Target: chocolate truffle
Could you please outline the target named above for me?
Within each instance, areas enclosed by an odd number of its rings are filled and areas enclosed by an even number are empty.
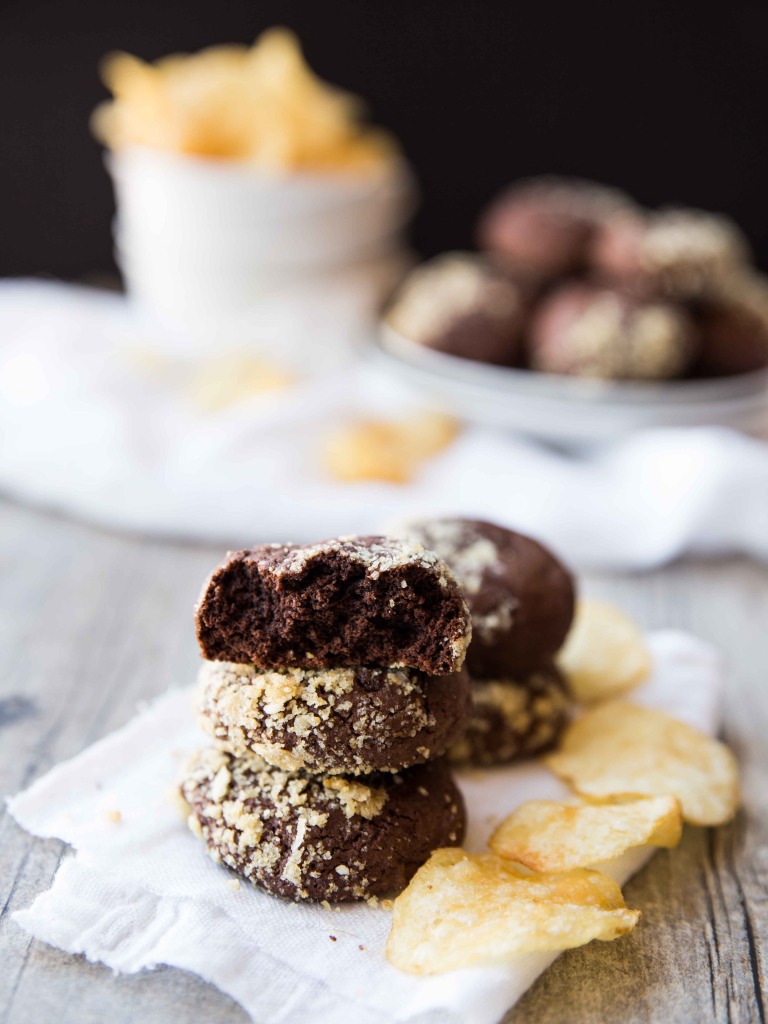
[[[684,309],[659,300],[645,301],[611,289],[578,283],[561,287],[542,303],[532,322],[529,339],[529,361],[532,368],[544,372],[604,379],[647,380],[672,378],[681,375],[691,363],[695,352],[695,333],[692,321]]]
[[[197,634],[204,659],[254,665],[257,669],[320,668],[362,665],[369,667],[407,667],[437,676],[460,670],[471,635],[469,612],[460,587],[447,566],[433,553],[414,542],[381,537],[347,537],[310,545],[276,544],[230,553],[206,582],[195,610]]]
[[[466,672],[440,677],[425,676],[411,669],[385,668],[288,669],[280,671],[260,671],[252,667],[219,662],[206,662],[201,669],[199,705],[202,727],[219,747],[239,757],[258,755],[271,764],[287,770],[304,770],[315,773],[355,775],[402,769],[440,756],[462,734],[471,714],[471,691]]]
[[[471,254],[451,253],[437,258],[415,269],[403,283],[384,319],[393,330],[420,345],[463,358],[499,365],[514,365],[520,356],[522,333],[526,316],[526,302],[521,288],[513,281],[497,272],[485,261]]]
[[[746,240],[736,225],[727,218],[697,210],[670,209],[652,213],[620,211],[606,221],[595,236],[591,252],[591,263],[594,270],[606,280],[617,282],[641,295],[665,295],[684,298],[703,295],[717,283],[745,266],[749,259],[749,249]]]
[[[479,247],[491,253],[505,266],[529,279],[550,280],[562,275],[580,272],[586,265],[592,239],[598,226],[609,216],[622,209],[631,208],[629,199],[618,191],[587,181],[543,177],[517,183],[501,193],[489,206],[480,218],[477,235]]]
[[[541,668],[518,680],[473,680],[473,715],[465,734],[449,751],[449,758],[456,763],[467,763],[483,766],[506,763],[534,756],[550,748],[556,743],[566,724],[571,703],[565,683],[558,671],[552,665]]]
[[[504,678],[526,673],[549,661],[562,644],[570,627],[574,611],[574,582],[570,573],[552,553],[532,538],[494,524],[477,520],[448,518],[416,521],[405,525],[398,531],[416,539],[435,552],[449,565],[464,589],[472,616],[473,636],[467,655],[467,667],[472,677]]]
[[[349,779],[338,775],[324,777],[272,768],[259,758],[238,758],[214,748],[201,751],[190,765],[180,791],[189,807],[189,827],[204,840],[210,856],[270,893],[295,900],[342,902],[393,893],[403,888],[435,848],[460,844],[464,835],[465,815],[462,799],[445,763],[440,760],[402,772]]]
[[[721,284],[714,293],[695,307],[694,317],[699,337],[699,353],[694,368],[695,375],[708,377],[729,376],[762,369],[768,366],[768,279],[758,274],[735,275]]]

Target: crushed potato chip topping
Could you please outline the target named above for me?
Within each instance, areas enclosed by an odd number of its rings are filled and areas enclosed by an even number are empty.
[[[346,482],[377,480],[392,483],[406,483],[412,479],[421,464],[447,447],[456,437],[459,427],[453,418],[437,413],[424,413],[401,420],[369,420],[351,424],[338,430],[327,442],[325,456],[327,469],[335,479]]]
[[[682,823],[679,803],[675,797],[663,796],[596,805],[562,803],[555,801],[532,801],[522,804],[497,827],[489,843],[491,850],[501,856],[518,862],[535,871],[564,871],[605,862],[621,855],[631,848],[647,845],[670,848],[677,845],[681,837]]]
[[[306,65],[296,36],[284,29],[274,28],[264,33],[251,48],[239,45],[213,47],[192,55],[170,55],[151,65],[125,53],[111,54],[103,64],[102,75],[114,98],[95,109],[92,125],[95,135],[114,151],[134,145],[205,157],[234,160],[271,169],[364,170],[382,165],[396,153],[396,145],[387,133],[362,125],[362,101],[319,80]]]
[[[585,869],[556,874],[531,874],[491,854],[471,855],[459,849],[443,849],[436,851],[394,903],[393,925],[387,945],[387,959],[399,969],[418,974],[437,973],[457,968],[503,963],[522,953],[546,950],[561,950],[585,944],[593,939],[612,940],[632,930],[641,914],[626,907],[619,886],[606,876]]]
[[[568,727],[558,750],[544,758],[547,765],[581,795],[597,800],[629,796],[674,796],[681,802],[683,819],[697,825],[713,826],[725,823],[735,814],[739,801],[738,770],[734,756],[724,744],[657,710],[633,705],[622,701],[611,701],[588,711]]]
[[[627,614],[612,605],[596,601],[583,600],[578,603],[573,625],[556,659],[558,666],[567,677],[572,693],[578,702],[589,703],[616,697],[632,689],[648,677],[652,668],[651,658],[641,629]]]

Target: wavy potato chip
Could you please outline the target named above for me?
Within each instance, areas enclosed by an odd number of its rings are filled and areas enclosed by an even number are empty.
[[[175,53],[150,65],[128,54],[112,54],[103,61],[102,77],[115,98],[98,106],[91,121],[94,134],[113,150],[136,145],[205,157],[237,160],[267,168],[310,168],[314,170],[357,171],[379,166],[398,152],[395,142],[387,133],[367,126],[362,120],[364,109],[361,101],[316,77],[305,62],[297,38],[284,28],[265,31],[252,47],[233,45],[212,47],[191,55]]]
[[[459,431],[459,424],[450,417],[437,413],[424,413],[399,420],[368,420],[350,424],[336,431],[327,441],[325,452],[325,463],[330,474],[338,480],[346,482],[374,480],[395,483],[405,483],[412,479],[422,462],[438,453],[452,443]]]
[[[680,805],[674,796],[662,796],[596,805],[563,803],[555,801],[532,801],[522,804],[497,827],[489,842],[490,849],[500,856],[516,861],[535,871],[562,871],[599,864],[619,856],[631,848],[646,845],[671,848],[678,844],[682,831]]]
[[[612,701],[589,710],[567,728],[558,750],[543,759],[550,769],[583,796],[597,800],[634,796],[674,796],[681,802],[683,820],[699,825],[714,826],[731,820],[739,804],[738,768],[734,756],[724,744],[657,710],[638,706],[622,701]]]
[[[547,950],[561,950],[585,944],[593,939],[612,940],[633,929],[641,914],[626,907],[618,884],[597,872],[580,870],[559,874],[531,874],[492,854],[472,855],[454,848],[437,850],[415,876],[405,891],[395,900],[392,927],[386,949],[387,958],[397,969],[418,974],[438,973],[462,967],[503,963],[522,953]]]
[[[653,666],[642,630],[629,615],[613,605],[597,601],[583,600],[578,603],[573,624],[564,645],[556,656],[557,665],[567,677],[572,693],[578,702],[589,703],[616,697],[632,689],[647,678]]]

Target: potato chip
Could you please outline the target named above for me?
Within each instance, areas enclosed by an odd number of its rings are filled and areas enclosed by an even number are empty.
[[[733,818],[739,802],[738,771],[735,759],[726,745],[657,710],[614,700],[587,711],[566,730],[559,749],[545,758],[547,765],[582,795],[596,800],[632,796],[674,796],[680,801],[684,820],[698,825],[715,826]]]
[[[535,871],[562,871],[599,864],[619,856],[631,848],[646,845],[671,848],[678,844],[682,831],[681,807],[675,797],[663,796],[596,805],[563,803],[555,801],[532,801],[522,804],[496,828],[489,843],[491,850],[502,857],[516,861]]]
[[[274,169],[364,170],[392,158],[397,148],[390,135],[362,124],[364,109],[360,100],[318,79],[306,64],[296,37],[283,28],[266,31],[251,48],[238,45],[212,47],[193,55],[174,54],[149,65],[127,54],[113,54],[103,62],[102,77],[115,98],[97,108],[91,121],[94,134],[114,150],[137,145],[206,157],[230,159]]]
[[[346,482],[374,480],[393,483],[405,483],[412,479],[421,462],[437,454],[451,443],[458,433],[458,424],[452,418],[436,413],[426,413],[400,420],[368,420],[350,424],[334,433],[327,443],[325,456],[328,470],[336,479]]]
[[[202,362],[194,370],[184,388],[185,395],[198,410],[205,413],[214,413],[247,400],[286,389],[296,383],[296,378],[287,369],[272,361],[244,354],[236,354],[216,357]]]
[[[579,601],[573,625],[556,659],[558,666],[567,677],[574,697],[580,702],[589,703],[616,697],[630,690],[648,677],[652,668],[651,658],[641,629],[627,614],[610,604],[594,601]]]
[[[633,929],[641,914],[626,907],[618,884],[598,872],[579,870],[557,874],[532,874],[492,854],[472,855],[456,848],[437,850],[415,876],[405,891],[395,900],[392,927],[386,949],[387,958],[396,968],[416,974],[431,974],[469,966],[501,964],[525,952],[568,949],[596,939],[612,940]]]

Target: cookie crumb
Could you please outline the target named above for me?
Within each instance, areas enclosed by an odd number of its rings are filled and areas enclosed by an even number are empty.
[[[337,940],[336,936],[333,935],[329,935],[329,939],[334,942],[338,941]]]
[[[226,883],[228,887],[234,891],[239,891],[241,887],[240,882],[236,879],[229,879]]]
[[[122,822],[122,813],[118,810],[105,810],[104,813],[104,818],[109,822],[114,824],[118,824]]]
[[[345,814],[348,818],[359,815],[369,820],[374,818],[380,814],[387,799],[386,789],[369,787],[361,783],[335,776],[322,781],[325,789],[334,793]]]

